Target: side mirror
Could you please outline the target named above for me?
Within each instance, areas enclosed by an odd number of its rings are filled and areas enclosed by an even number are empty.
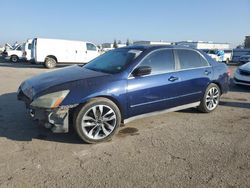
[[[137,68],[133,71],[132,75],[135,77],[138,76],[142,76],[151,74],[152,68],[148,66],[141,66]]]

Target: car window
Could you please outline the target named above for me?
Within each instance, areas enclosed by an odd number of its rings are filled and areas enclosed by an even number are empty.
[[[208,64],[206,60],[198,53],[196,51],[190,50],[177,50],[176,49],[179,60],[180,66],[181,69],[185,69],[201,67],[208,66]]]
[[[21,46],[20,46],[15,50],[22,50]]]
[[[159,74],[168,72],[176,70],[175,69],[175,64],[173,52],[174,51],[170,50],[166,49],[168,50],[160,50],[156,51],[149,55],[143,60],[139,66],[150,66],[152,70],[151,73],[152,74]]]
[[[96,46],[90,43],[87,43],[87,50],[92,51],[96,51]]]
[[[28,49],[30,50],[32,48],[32,44],[28,44]]]

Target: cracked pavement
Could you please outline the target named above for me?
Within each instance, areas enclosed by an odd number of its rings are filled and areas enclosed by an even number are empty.
[[[16,100],[16,90],[23,80],[40,73],[50,71],[36,66],[20,64],[0,63],[0,187],[250,187],[250,87],[239,87],[232,84],[230,92],[222,97],[221,104],[214,113],[206,114],[200,113],[195,109],[191,109],[155,116],[134,121],[120,128],[120,132],[111,141],[94,145],[84,144],[71,129],[69,134],[54,134],[29,119],[23,103]],[[232,65],[231,69],[236,70]]]

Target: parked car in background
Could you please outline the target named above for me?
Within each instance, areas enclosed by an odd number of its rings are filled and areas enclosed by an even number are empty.
[[[240,64],[241,63],[245,63],[250,62],[250,52],[248,54],[244,55],[242,55],[239,59]]]
[[[227,64],[231,62],[232,60],[232,50],[224,50],[224,57],[223,62],[226,62]]]
[[[206,53],[208,54],[206,55],[208,55],[213,59],[218,62],[220,61],[220,59],[216,52],[216,50],[204,50],[206,49],[202,50],[203,51]]]
[[[201,50],[208,54],[211,58],[219,62],[221,61],[220,57],[218,55],[217,50],[205,49],[203,49]],[[224,52],[223,58],[222,62],[224,62],[228,64],[230,61],[231,63],[232,57],[232,50],[223,50]]]
[[[21,44],[17,45],[14,49],[9,49],[4,51],[2,54],[5,58],[6,59],[10,60],[11,62],[16,63],[21,59],[23,58],[23,54],[22,49],[23,44]]]
[[[179,110],[193,107],[197,107],[200,111],[208,113],[214,111],[218,105],[222,94],[227,92],[229,88],[229,72],[226,65],[215,61],[204,53],[198,50],[188,48],[173,46],[129,46],[131,47],[120,48],[105,53],[84,66],[76,65],[64,68],[36,76],[25,81],[21,84],[18,90],[18,99],[24,101],[28,110],[33,118],[43,123],[47,128],[51,128],[53,132],[67,132],[71,116],[73,119],[73,125],[80,138],[89,143],[94,143],[104,141],[110,139],[116,132],[122,122],[126,123],[134,119],[143,117],[150,115]]]
[[[248,63],[247,63],[241,66],[239,66],[235,72],[234,77],[234,83],[238,85],[245,85],[250,86],[250,62]]]
[[[47,68],[52,68],[56,66],[57,64],[62,63],[72,64],[79,63],[87,63],[93,59],[100,55],[100,54],[96,45],[90,42],[77,41],[67,40],[51,39],[39,38],[35,38],[32,43],[32,47],[31,54],[32,59],[36,64],[41,63]]]
[[[245,55],[250,54],[250,48],[246,48],[242,49],[241,48],[239,49],[233,49],[232,54],[232,61],[235,63],[239,63],[240,62],[240,58]]]
[[[23,54],[22,55],[25,60],[29,62],[30,60],[31,62],[31,55],[32,43],[33,39],[28,39],[23,45],[22,52]]]

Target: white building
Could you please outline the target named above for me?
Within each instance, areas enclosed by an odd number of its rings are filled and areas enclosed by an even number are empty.
[[[135,45],[171,45],[172,43],[171,42],[157,41],[136,41],[132,43]]]
[[[177,45],[181,45],[190,47],[198,49],[216,49],[225,50],[230,49],[230,47],[229,43],[216,43],[211,41],[207,42],[201,41],[182,41],[180,42],[176,42]]]
[[[107,51],[115,49],[114,48],[113,43],[105,43],[101,44],[101,46],[102,50],[106,52]],[[125,44],[117,44],[118,48],[124,47],[127,45]]]

